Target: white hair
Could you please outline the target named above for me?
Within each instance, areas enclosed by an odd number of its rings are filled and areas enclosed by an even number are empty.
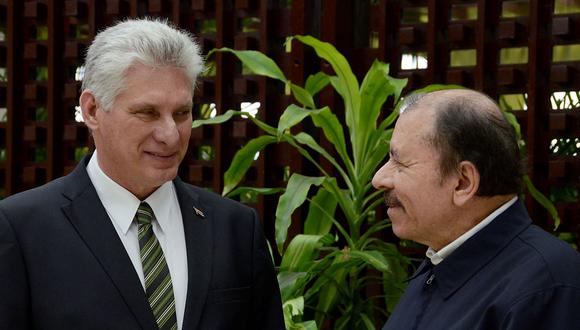
[[[399,113],[402,114],[408,110],[409,109],[415,106],[422,98],[428,94],[429,93],[412,93],[410,94],[405,96],[399,108]]]
[[[166,66],[182,68],[190,80],[193,90],[198,75],[203,67],[203,61],[200,54],[200,47],[189,32],[172,27],[166,20],[144,18],[146,19],[127,19],[98,33],[87,51],[85,61],[85,70],[82,85],[82,90],[91,90],[96,99],[107,111],[111,109],[115,99],[125,86],[126,71],[134,65],[139,63],[152,67],[161,67]]]

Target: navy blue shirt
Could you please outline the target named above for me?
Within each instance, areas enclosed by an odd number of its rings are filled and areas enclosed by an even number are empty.
[[[436,266],[432,266],[429,260],[424,261],[413,276],[406,291],[382,330],[415,329],[444,330],[459,329],[535,329],[580,329],[580,254],[562,241],[532,224],[524,206],[518,201],[463,244]]]

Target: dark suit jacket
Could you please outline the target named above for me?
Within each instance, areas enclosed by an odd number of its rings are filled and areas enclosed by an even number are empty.
[[[433,268],[428,260],[422,264],[413,277],[405,293],[383,329],[426,329],[433,330],[470,329],[528,329],[532,330],[549,329],[580,329],[580,254],[563,242],[532,224],[523,205],[518,201],[487,226],[468,240],[442,262]],[[433,274],[432,282],[426,283]]]
[[[70,174],[40,187],[10,197],[0,203],[0,329],[92,329],[105,330],[157,329],[156,324],[135,270],[86,172],[87,158]],[[183,218],[188,260],[188,288],[183,329],[284,329],[280,296],[274,270],[256,212],[252,209],[176,179],[174,182]],[[205,219],[195,213],[194,207],[203,211]]]

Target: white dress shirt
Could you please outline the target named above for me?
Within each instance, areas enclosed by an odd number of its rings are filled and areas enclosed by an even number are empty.
[[[440,250],[436,251],[430,247],[427,249],[426,256],[430,259],[432,264],[436,265],[440,263],[448,256],[467,240],[478,232],[494,220],[498,216],[517,201],[517,195],[501,206],[489,215],[483,220],[475,226],[460,236],[455,240],[444,247]]]
[[[181,211],[173,183],[169,180],[144,200],[152,207],[157,221],[153,222],[152,227],[163,251],[171,276],[175,301],[176,314],[178,329],[182,328],[186,300],[188,273],[186,245]],[[97,151],[95,151],[89,162],[87,169],[88,174],[107,213],[115,229],[129,256],[144,289],[145,285],[138,238],[138,226],[133,220],[141,201],[130,192],[118,184],[106,175],[99,166],[97,159]]]

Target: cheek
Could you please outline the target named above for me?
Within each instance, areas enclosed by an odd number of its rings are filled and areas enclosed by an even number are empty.
[[[178,127],[180,138],[181,141],[186,143],[189,141],[191,134],[192,129],[191,126],[191,121],[187,124],[183,124]]]
[[[406,179],[404,185],[399,185],[396,190],[396,194],[405,207],[406,211],[412,215],[419,216],[429,213],[431,208],[437,208],[442,191],[432,189],[433,187],[420,180],[410,180]]]

